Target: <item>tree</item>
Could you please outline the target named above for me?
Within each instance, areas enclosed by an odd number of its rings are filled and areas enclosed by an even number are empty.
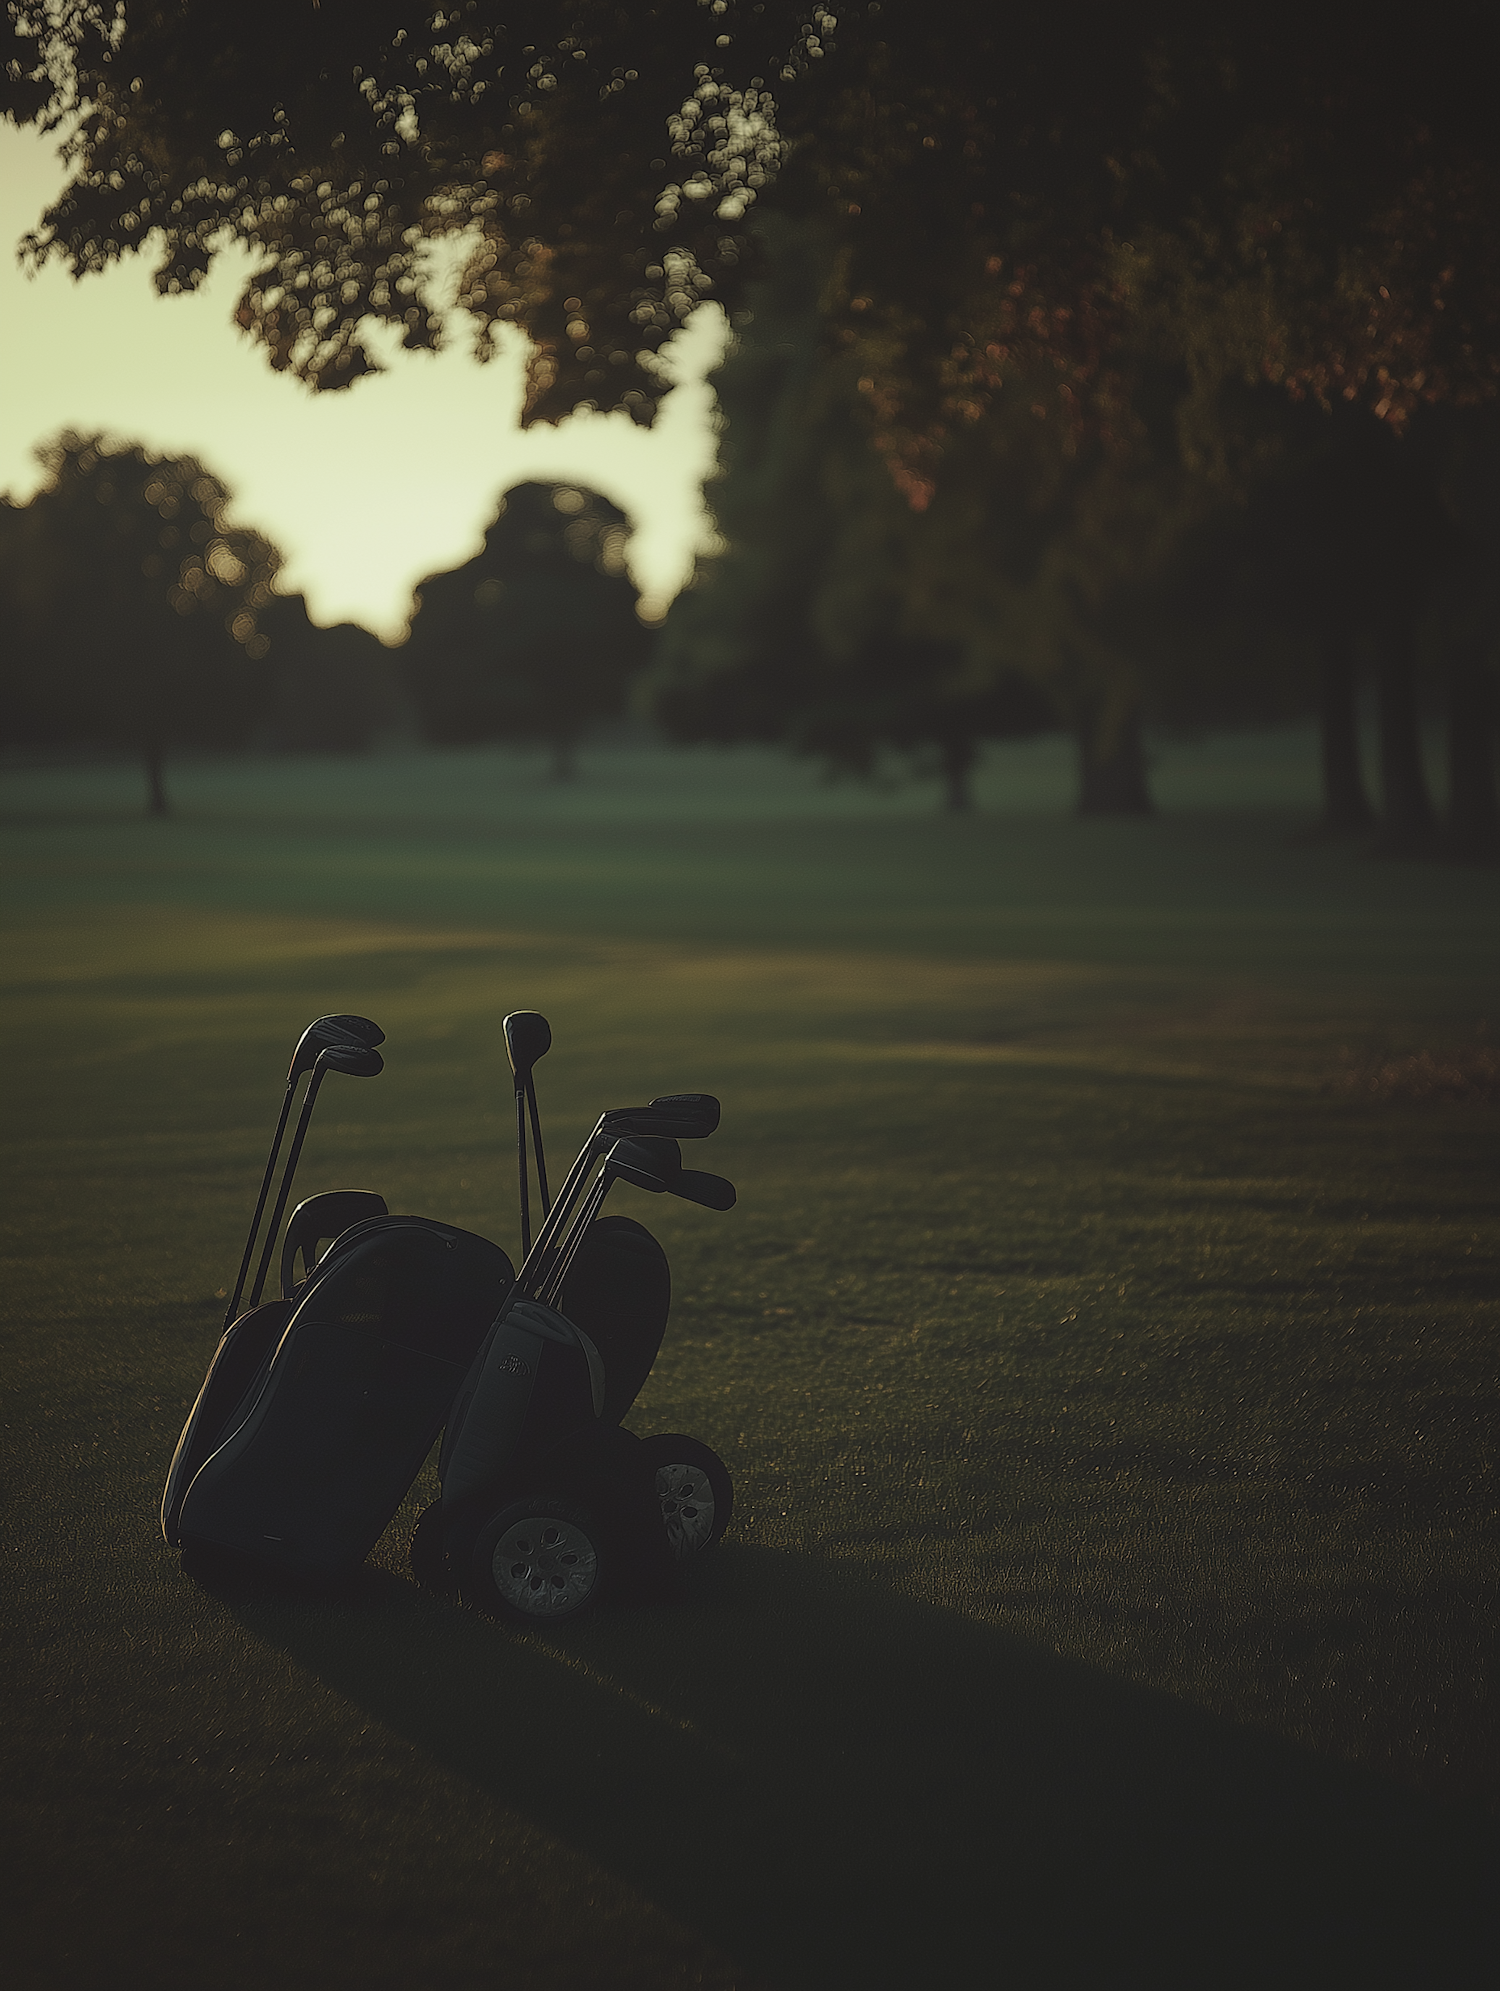
[[[393,655],[369,631],[349,622],[325,629],[311,622],[302,596],[275,594],[258,616],[258,626],[267,643],[268,708],[263,721],[270,744],[281,751],[354,753],[367,748],[376,735],[398,723],[399,704]]]
[[[1187,377],[1182,434],[1190,452],[1195,401],[1211,432],[1225,383],[1270,383],[1292,400],[1359,405],[1397,431],[1422,407],[1483,404],[1500,387],[1500,137],[1486,65],[1454,54],[1486,45],[1488,14],[1478,0],[1444,0],[1418,17],[1275,1],[1233,13],[1159,0],[1138,6],[869,3],[842,17],[782,0],[667,0],[630,10],[611,0],[460,0],[439,11],[404,0],[269,0],[253,11],[196,0],[18,0],[4,53],[6,102],[20,118],[66,128],[74,179],[31,243],[81,273],[150,241],[163,289],[194,288],[222,245],[246,244],[257,256],[239,319],[279,365],[322,387],[345,384],[373,363],[366,328],[384,322],[417,347],[442,336],[428,276],[433,245],[461,238],[468,254],[458,297],[482,335],[508,322],[532,340],[528,418],[551,418],[583,402],[648,417],[665,384],[654,349],[710,293],[734,315],[763,253],[755,218],[767,202],[818,227],[832,256],[817,318],[824,347],[847,362],[878,451],[913,510],[965,475],[968,437],[1001,445],[1033,406],[1058,430],[1059,449],[1137,451],[1142,355]],[[1392,743],[1404,724],[1398,641],[1388,670]]]
[[[1500,633],[1500,405],[1478,408],[1429,410],[1416,437],[1452,529],[1451,549],[1438,591],[1434,629],[1445,685],[1447,711],[1449,812],[1445,835],[1448,854],[1462,862],[1493,862],[1500,854],[1500,798],[1497,794],[1496,759],[1500,721],[1497,638]]]
[[[725,428],[715,505],[726,547],[670,612],[659,655],[659,711],[680,737],[779,739],[842,764],[865,768],[881,747],[939,754],[958,804],[977,741],[1063,724],[1077,739],[1082,814],[1149,812],[1141,725],[1145,718],[1198,725],[1285,716],[1289,701],[1284,684],[1263,683],[1265,656],[1201,641],[1207,619],[1190,609],[1190,541],[1230,500],[1212,480],[1183,466],[1175,428],[1182,381],[1134,362],[1128,446],[1068,438],[1019,396],[951,444],[936,494],[918,511],[904,503],[873,453],[846,360],[820,354],[816,324],[829,261],[815,231],[775,241],[770,277],[756,288],[719,382]]]
[[[481,329],[512,322],[533,340],[529,413],[550,418],[590,400],[646,416],[667,385],[651,360],[655,348],[745,252],[742,216],[774,173],[781,151],[764,80],[813,66],[821,53],[816,25],[783,3],[736,9],[735,40],[744,83],[721,84],[726,6],[678,0],[628,10],[608,0],[526,0],[506,8],[464,0],[440,10],[408,0],[272,0],[248,9],[201,1],[21,0],[5,43],[6,108],[22,120],[66,127],[74,180],[47,217],[34,247],[83,272],[148,244],[164,291],[193,290],[226,243],[248,244],[258,261],[238,308],[241,323],[273,360],[316,386],[343,386],[376,363],[366,335],[372,322],[397,327],[409,348],[437,344],[442,326],[426,284],[429,246],[462,235],[471,250],[459,301]]]
[[[571,776],[578,744],[596,724],[623,712],[648,642],[623,565],[628,528],[623,514],[601,497],[570,487],[522,484],[504,498],[479,555],[455,571],[422,582],[402,674],[427,737],[446,745],[493,738],[542,742],[551,748],[554,775]]]
[[[1423,767],[1421,720],[1438,690],[1421,660],[1437,632],[1432,615],[1441,604],[1456,635],[1454,591],[1466,566],[1480,566],[1440,489],[1427,432],[1431,411],[1419,413],[1411,437],[1400,439],[1363,409],[1345,405],[1326,416],[1271,399],[1262,401],[1263,426],[1256,475],[1243,480],[1242,502],[1215,521],[1214,543],[1196,548],[1195,592],[1216,598],[1220,619],[1239,621],[1268,645],[1279,635],[1311,685],[1320,725],[1324,803],[1319,835],[1369,838],[1388,855],[1436,854],[1443,841]],[[1381,808],[1373,807],[1362,774],[1359,710],[1366,685],[1375,693]],[[1478,606],[1471,591],[1459,615],[1473,650]],[[1482,727],[1470,755],[1492,756],[1490,738]]]
[[[268,602],[280,555],[259,533],[228,521],[229,493],[195,458],[161,458],[138,447],[69,433],[38,451],[50,479],[9,528],[23,531],[24,575],[7,560],[16,614],[27,631],[29,690],[23,723],[33,737],[84,739],[128,745],[143,758],[151,815],[168,814],[163,762],[171,745],[238,745],[250,734],[263,693],[259,662],[266,648],[256,620]]]
[[[344,384],[373,363],[364,327],[382,321],[419,346],[441,336],[424,279],[426,246],[460,235],[472,249],[458,297],[479,328],[512,322],[534,342],[529,411],[548,419],[584,400],[648,415],[663,386],[651,352],[710,290],[734,310],[754,265],[753,216],[767,199],[828,229],[838,260],[822,318],[853,354],[883,453],[919,503],[950,439],[994,404],[1019,370],[1066,424],[1107,433],[1116,404],[1113,357],[1125,324],[1154,307],[1211,336],[1199,359],[1280,381],[1290,393],[1359,398],[1397,423],[1420,401],[1483,398],[1495,392],[1500,295],[1496,124],[1485,65],[1453,60],[1454,48],[1483,46],[1486,9],[1458,0],[1377,30],[1366,7],[1295,8],[1281,0],[1235,15],[1159,0],[1140,5],[858,4],[843,17],[785,0],[667,0],[628,10],[613,0],[460,0],[441,10],[403,0],[269,0],[252,9],[191,0],[17,0],[4,47],[5,109],[68,132],[74,176],[33,245],[85,271],[151,241],[163,289],[195,288],[222,245],[244,243],[258,258],[239,315],[277,363],[320,385]]]
[[[814,230],[780,231],[770,277],[755,289],[718,387],[725,425],[716,507],[723,550],[700,564],[692,587],[673,604],[660,640],[652,679],[655,710],[671,735],[685,741],[766,740],[821,759],[834,771],[868,775],[891,752],[940,777],[948,808],[961,813],[972,805],[971,778],[983,740],[1036,733],[1054,722],[1046,699],[1021,670],[987,659],[975,668],[973,634],[945,594],[943,519],[913,516],[886,475],[860,417],[847,365],[819,354],[817,304],[827,260]]]

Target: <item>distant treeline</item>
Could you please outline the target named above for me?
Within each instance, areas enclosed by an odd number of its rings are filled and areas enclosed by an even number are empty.
[[[1279,386],[1225,380],[1206,396],[1185,369],[1138,363],[1122,379],[1113,432],[1081,437],[1042,417],[1045,390],[1011,395],[970,431],[958,420],[945,435],[941,478],[910,502],[880,459],[866,381],[819,324],[829,255],[813,233],[781,226],[717,384],[724,421],[720,480],[711,493],[724,546],[672,607],[655,659],[654,708],[679,740],[774,740],[856,771],[896,754],[943,777],[951,807],[967,807],[969,775],[982,742],[1057,726],[1078,742],[1078,808],[1088,814],[1151,809],[1143,729],[1198,731],[1318,718],[1322,741],[1325,833],[1365,837],[1392,853],[1496,854],[1496,650],[1500,624],[1500,405],[1418,408],[1401,436],[1363,406],[1292,401]],[[1423,771],[1421,727],[1440,718],[1447,736],[1446,808],[1438,810]]]
[[[303,598],[275,591],[281,555],[261,533],[229,522],[230,493],[194,458],[161,458],[138,446],[68,433],[42,450],[49,480],[27,506],[0,502],[0,610],[6,634],[0,670],[0,745],[108,747],[137,753],[145,769],[151,813],[167,813],[165,762],[174,748],[357,751],[398,720],[398,684],[390,653],[369,632],[350,624],[321,629],[309,620]]]
[[[391,652],[360,628],[317,629],[300,598],[276,592],[280,555],[261,534],[228,522],[229,493],[196,462],[70,434],[43,452],[50,479],[27,507],[0,507],[0,594],[10,639],[0,671],[0,739],[9,743],[106,743],[141,754],[153,811],[167,809],[163,762],[173,748],[360,751],[382,734],[414,730],[437,745],[508,739],[543,746],[563,776],[590,730],[632,708],[682,742],[772,742],[858,775],[895,763],[940,780],[950,808],[969,807],[971,776],[985,742],[1062,729],[1077,740],[1079,810],[1099,814],[1150,811],[1145,729],[1207,730],[1317,718],[1322,740],[1325,833],[1363,837],[1396,854],[1495,855],[1500,413],[1424,410],[1400,439],[1362,409],[1319,411],[1249,388],[1213,419],[1237,425],[1218,455],[1211,424],[1189,439],[1168,382],[1126,448],[1063,446],[1057,424],[1020,420],[1005,449],[953,438],[943,483],[926,509],[912,509],[878,457],[846,367],[816,337],[817,253],[794,239],[783,244],[718,380],[726,427],[715,504],[722,539],[655,635],[641,624],[625,567],[626,517],[602,497],[570,485],[520,485],[504,497],[478,556],[419,585],[408,644]],[[1445,807],[1429,793],[1421,753],[1422,725],[1441,719],[1448,744]]]
[[[282,556],[262,534],[229,521],[230,493],[196,459],[159,457],[133,444],[68,433],[42,451],[49,479],[27,506],[0,503],[0,609],[7,635],[0,667],[0,745],[107,747],[140,755],[152,814],[168,813],[165,761],[175,749],[360,752],[383,734],[415,730],[439,745],[498,739],[543,745],[557,774],[570,774],[578,745],[600,722],[622,713],[647,661],[650,641],[625,570],[626,520],[607,500],[569,486],[523,485],[503,498],[481,553],[457,571],[430,577],[418,591],[410,642],[397,653],[354,624],[323,629],[310,622],[303,599],[275,589]]]

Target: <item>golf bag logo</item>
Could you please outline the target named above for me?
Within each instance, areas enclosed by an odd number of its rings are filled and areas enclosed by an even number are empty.
[[[504,1372],[517,1377],[524,1377],[530,1375],[531,1371],[527,1362],[518,1354],[511,1354],[501,1366]]]

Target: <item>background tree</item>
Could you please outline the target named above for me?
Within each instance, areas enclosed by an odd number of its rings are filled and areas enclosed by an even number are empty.
[[[52,635],[47,623],[47,599],[36,518],[30,509],[0,497],[0,609],[4,639],[0,646],[0,744],[29,746],[67,738],[77,715],[49,697],[53,674]]]
[[[648,414],[663,385],[651,351],[711,288],[733,310],[753,260],[752,215],[767,198],[831,231],[838,268],[822,311],[829,334],[854,349],[882,450],[918,502],[950,434],[982,416],[1019,366],[1064,420],[1108,430],[1120,324],[1153,303],[1214,334],[1215,353],[1298,394],[1360,398],[1393,421],[1422,400],[1455,401],[1494,393],[1499,285],[1496,122],[1485,66],[1453,55],[1483,45],[1487,11],[1475,0],[1429,7],[1418,32],[1373,32],[1367,8],[1268,3],[1236,17],[1158,0],[1137,7],[888,0],[834,15],[781,0],[671,0],[633,11],[604,0],[460,0],[440,11],[405,0],[270,0],[250,11],[194,0],[17,0],[4,47],[4,105],[22,120],[66,127],[74,176],[34,243],[83,271],[150,241],[163,289],[195,288],[220,247],[239,242],[257,257],[239,315],[275,361],[318,384],[340,385],[372,363],[360,328],[384,321],[417,345],[441,336],[423,284],[423,245],[462,233],[474,248],[459,299],[481,328],[510,321],[534,342],[529,411],[549,418],[585,400]]]
[[[818,307],[830,263],[815,230],[775,240],[770,276],[755,289],[719,383],[726,426],[715,503],[726,551],[701,565],[696,585],[674,605],[663,634],[658,667],[658,710],[678,737],[774,739],[861,768],[882,748],[937,752],[959,805],[978,741],[1064,724],[1078,740],[1080,811],[1136,814],[1150,809],[1141,726],[1144,720],[1197,726],[1278,719],[1299,708],[1263,648],[1227,644],[1192,601],[1193,536],[1231,503],[1224,488],[1184,464],[1176,430],[1182,375],[1138,359],[1114,441],[1073,436],[1018,395],[951,443],[937,491],[916,511],[898,493],[873,451],[847,361],[824,354],[818,343]]]
[[[673,604],[657,648],[653,685],[654,709],[672,736],[685,741],[766,741],[821,758],[832,771],[869,774],[892,752],[940,778],[949,809],[971,807],[971,776],[984,740],[1036,733],[1053,722],[1048,702],[1022,672],[1005,664],[974,668],[971,634],[931,570],[943,544],[937,520],[914,518],[871,447],[846,364],[825,358],[818,345],[817,306],[827,260],[816,232],[779,229],[770,277],[755,289],[718,385],[725,426],[715,504],[723,550],[699,564],[693,586]]]
[[[459,569],[422,582],[403,668],[403,678],[427,738],[446,745],[491,739],[542,742],[551,749],[554,775],[571,776],[578,744],[594,726],[623,712],[650,640],[636,613],[636,594],[623,568],[629,528],[622,513],[600,496],[570,487],[525,484],[506,494],[480,554]]]
[[[369,631],[349,622],[325,628],[311,622],[303,596],[275,594],[258,615],[258,626],[266,642],[267,708],[261,721],[267,743],[280,751],[352,753],[367,749],[378,735],[399,726],[402,717],[396,658]]]
[[[372,363],[361,327],[384,321],[417,346],[441,335],[424,277],[428,246],[461,233],[471,253],[458,295],[481,332],[508,321],[532,339],[527,414],[551,417],[584,402],[648,416],[665,383],[653,350],[706,294],[738,307],[761,250],[752,219],[766,200],[817,225],[831,254],[817,316],[823,347],[848,363],[877,448],[913,510],[968,474],[967,436],[989,437],[996,455],[1032,406],[1059,430],[1060,447],[1139,453],[1140,357],[1177,371],[1211,416],[1227,383],[1264,383],[1325,408],[1349,401],[1397,430],[1421,407],[1479,405],[1500,385],[1500,138],[1486,66],[1459,53],[1484,47],[1488,20],[1479,0],[1451,0],[1375,32],[1367,8],[1266,5],[1234,15],[1157,0],[1136,8],[886,0],[835,16],[780,0],[667,0],[643,12],[600,0],[466,1],[436,12],[406,0],[271,0],[251,14],[193,0],[19,0],[4,49],[6,101],[20,118],[66,127],[74,177],[31,245],[83,272],[150,240],[163,289],[194,288],[220,247],[237,241],[257,254],[239,318],[278,364],[319,385],[341,385]],[[1387,644],[1388,784],[1412,824],[1422,812],[1402,734],[1409,603]],[[1102,648],[1057,641],[1059,682],[1098,672]],[[1103,737],[1129,780],[1130,722],[1104,700]],[[1138,461],[1114,486],[1113,515],[1140,523]],[[1112,511],[1108,478],[1096,485],[1095,537]],[[1039,598],[1056,612],[1070,590],[1058,585]]]
[[[8,562],[30,648],[23,666],[31,681],[27,723],[36,737],[99,741],[128,746],[140,755],[146,771],[149,813],[168,814],[163,762],[171,746],[237,746],[249,736],[262,702],[264,639],[256,620],[268,603],[281,556],[260,533],[229,522],[229,492],[193,458],[162,458],[136,446],[68,433],[38,451],[49,480],[10,527],[21,531],[26,571],[18,585]]]
[[[1496,756],[1500,745],[1500,404],[1473,408],[1428,410],[1413,440],[1420,448],[1453,531],[1439,586],[1430,634],[1447,707],[1449,810],[1446,833],[1447,853],[1462,862],[1493,861],[1500,855],[1500,798],[1497,794]]]

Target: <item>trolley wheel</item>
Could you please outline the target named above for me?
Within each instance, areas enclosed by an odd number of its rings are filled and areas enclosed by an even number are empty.
[[[588,1610],[599,1598],[607,1576],[609,1559],[597,1524],[586,1508],[554,1495],[531,1495],[510,1502],[491,1517],[475,1542],[466,1599],[508,1623],[534,1627],[573,1618]]]
[[[654,1472],[655,1488],[670,1550],[676,1563],[683,1564],[710,1550],[725,1533],[732,1515],[732,1483],[726,1465],[710,1447],[688,1436],[665,1434],[645,1438],[642,1443],[649,1468]]]
[[[456,1587],[446,1553],[441,1502],[434,1502],[424,1509],[414,1526],[408,1550],[410,1568],[415,1581],[422,1589],[451,1598],[455,1595]]]

